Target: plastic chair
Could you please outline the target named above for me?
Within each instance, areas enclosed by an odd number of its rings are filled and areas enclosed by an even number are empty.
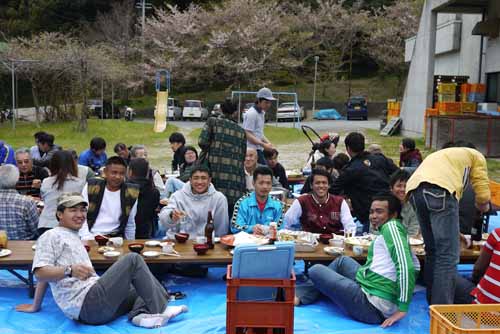
[[[226,332],[231,334],[242,333],[293,333],[295,282],[295,276],[293,272],[294,250],[294,244],[285,242],[267,246],[243,245],[235,248],[233,259],[233,264],[227,267],[227,299]]]

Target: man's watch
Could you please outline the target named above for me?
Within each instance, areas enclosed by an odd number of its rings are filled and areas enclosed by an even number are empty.
[[[65,266],[64,273],[64,277],[72,277],[72,269],[71,265],[66,267]]]

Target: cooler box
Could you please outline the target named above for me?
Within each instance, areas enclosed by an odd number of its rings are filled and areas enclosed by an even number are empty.
[[[273,245],[258,246],[254,245],[243,245],[237,246],[234,250],[232,269],[232,279],[248,278],[259,279],[259,278],[268,279],[290,279],[293,267],[295,249],[293,242],[277,242]],[[238,300],[247,301],[266,301],[275,300],[278,292],[278,288],[256,287],[240,287],[237,294]]]

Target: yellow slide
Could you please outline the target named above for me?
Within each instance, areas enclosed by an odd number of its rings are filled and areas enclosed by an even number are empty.
[[[158,133],[163,132],[166,128],[167,124],[168,106],[168,91],[157,91],[157,101],[154,116],[155,116],[154,131]]]

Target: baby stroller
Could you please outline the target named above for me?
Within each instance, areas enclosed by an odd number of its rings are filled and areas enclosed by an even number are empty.
[[[331,140],[330,141],[337,145],[340,139],[340,135],[336,133],[328,133],[321,136],[312,128],[306,125],[302,125],[301,128],[304,134],[310,142],[312,146],[311,150],[308,156],[307,161],[311,165],[311,169],[313,169],[315,164],[318,157],[317,155],[321,146],[321,144],[327,140]],[[307,173],[311,171],[305,171]]]

